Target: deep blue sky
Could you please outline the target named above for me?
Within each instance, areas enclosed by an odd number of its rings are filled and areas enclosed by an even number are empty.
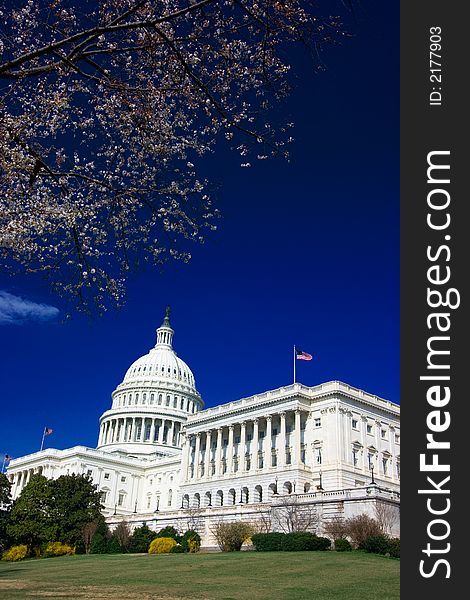
[[[55,429],[47,444],[61,448],[79,444],[96,445],[99,415],[110,406],[110,394],[122,378],[129,364],[152,346],[167,303],[171,304],[176,351],[190,366],[207,407],[292,383],[292,344],[316,355],[311,363],[297,361],[297,380],[309,386],[336,378],[396,402],[399,402],[399,105],[399,51],[398,2],[378,3],[367,0],[359,10],[357,23],[351,27],[356,35],[323,55],[329,70],[315,76],[306,57],[294,58],[301,84],[286,107],[296,124],[291,162],[261,161],[252,169],[240,169],[238,156],[221,148],[207,165],[213,180],[219,183],[218,200],[224,216],[215,235],[204,245],[194,249],[191,264],[175,266],[161,274],[145,272],[132,279],[125,309],[91,321],[78,316],[69,323],[53,322],[0,326],[0,387],[1,401],[0,452],[18,456],[38,449],[44,424]],[[61,304],[44,289],[21,281],[0,279],[0,289],[39,302]]]

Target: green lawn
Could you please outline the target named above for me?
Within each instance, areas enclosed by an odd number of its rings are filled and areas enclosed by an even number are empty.
[[[0,562],[0,596],[1,600],[37,598],[103,600],[348,600],[399,600],[399,561],[358,552],[348,553],[324,552],[291,552],[267,553],[244,552],[240,553],[150,555],[97,555],[65,557],[9,563]]]

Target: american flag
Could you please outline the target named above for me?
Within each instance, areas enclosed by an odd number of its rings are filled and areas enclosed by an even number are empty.
[[[7,461],[7,462],[11,460],[12,460],[13,457],[7,454],[5,454],[5,461]]]
[[[53,433],[53,429],[48,427],[45,427],[44,435],[49,435]]]
[[[309,361],[313,359],[313,356],[310,354],[306,352],[304,352],[298,349],[296,349],[296,359],[299,360],[304,360]]]

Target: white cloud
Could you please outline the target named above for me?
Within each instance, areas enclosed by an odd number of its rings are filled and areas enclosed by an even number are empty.
[[[52,319],[59,314],[59,310],[55,307],[50,305],[37,303],[31,301],[11,294],[0,289],[0,325],[11,324],[22,324],[31,321],[43,321]]]

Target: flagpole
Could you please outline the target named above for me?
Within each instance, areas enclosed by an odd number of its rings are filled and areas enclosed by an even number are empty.
[[[45,436],[46,431],[47,427],[44,427],[44,429],[42,439],[40,450],[41,452],[43,449],[43,448]]]
[[[295,385],[296,381],[296,349],[294,344],[293,353],[293,382]]]
[[[6,455],[4,455],[2,466],[1,474],[2,473],[4,473],[6,459]]]

